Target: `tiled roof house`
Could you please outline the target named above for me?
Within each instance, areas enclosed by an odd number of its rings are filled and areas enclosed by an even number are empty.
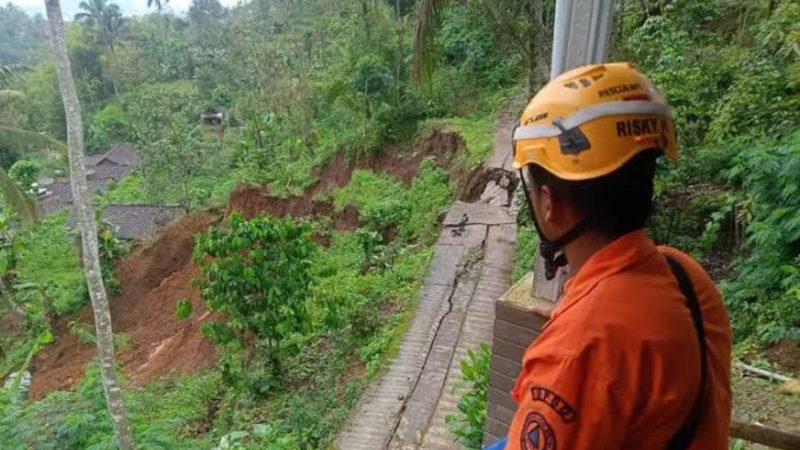
[[[143,240],[153,236],[158,232],[160,228],[170,221],[185,214],[185,210],[178,206],[166,206],[123,204],[110,204],[103,209],[100,215],[100,219],[109,225],[117,238],[127,240]],[[77,228],[77,216],[74,210],[70,214],[67,223],[68,228]]]
[[[87,180],[91,191],[98,193],[104,191],[111,182],[121,178],[135,169],[138,163],[134,149],[129,144],[118,144],[102,154],[85,157],[85,163],[87,171]],[[39,215],[44,215],[57,212],[71,205],[72,201],[72,196],[69,178],[59,178],[46,185],[40,186],[48,192],[38,199],[37,208]]]

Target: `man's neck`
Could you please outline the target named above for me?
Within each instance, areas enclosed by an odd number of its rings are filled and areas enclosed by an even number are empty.
[[[604,234],[592,230],[588,230],[564,247],[564,251],[572,274],[576,274],[589,258],[595,253],[604,247],[615,239]]]

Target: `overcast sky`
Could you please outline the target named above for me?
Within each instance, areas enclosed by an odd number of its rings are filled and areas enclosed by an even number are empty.
[[[115,3],[119,5],[124,15],[126,16],[146,14],[155,10],[153,7],[150,11],[147,7],[147,0],[109,0],[109,3]],[[4,3],[9,2],[16,5],[30,14],[40,13],[45,16],[44,0],[0,0]],[[171,10],[177,13],[184,13],[187,9],[192,0],[170,0],[166,2],[162,0],[162,4],[165,10]],[[73,16],[78,10],[78,5],[81,0],[61,0],[61,7],[66,19],[71,20]],[[219,0],[224,6],[232,6],[239,2],[239,0]]]

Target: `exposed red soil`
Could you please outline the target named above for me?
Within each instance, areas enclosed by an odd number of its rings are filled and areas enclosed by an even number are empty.
[[[457,133],[437,130],[423,140],[415,144],[415,151],[410,154],[401,154],[397,146],[390,144],[377,154],[360,156],[352,163],[347,160],[343,152],[338,152],[318,175],[318,180],[306,193],[313,198],[320,194],[324,194],[334,188],[346,185],[350,180],[353,169],[366,169],[387,174],[409,186],[418,173],[420,163],[424,158],[432,157],[436,165],[442,168],[449,168],[453,157],[463,146],[463,141]]]
[[[24,339],[25,335],[26,335],[24,325],[24,315],[20,312],[12,309],[8,311],[0,317],[0,336],[16,339]]]
[[[204,231],[220,220],[220,214],[208,211],[184,216],[169,223],[154,242],[137,248],[118,265],[115,274],[121,288],[121,294],[110,300],[112,320],[115,333],[130,336],[130,345],[119,350],[118,358],[130,385],[137,386],[170,373],[188,373],[213,364],[216,358],[214,346],[199,330],[200,324],[215,317],[205,309],[198,292],[190,286],[191,280],[201,275],[191,260],[194,234]],[[377,155],[362,157],[351,163],[339,151],[318,174],[318,180],[303,196],[284,198],[272,197],[265,187],[241,186],[232,193],[226,215],[236,210],[248,218],[262,213],[280,217],[330,217],[336,230],[353,230],[359,225],[359,212],[351,206],[337,213],[329,200],[319,199],[332,189],[346,185],[349,181],[354,168],[370,169],[388,174],[408,185],[416,175],[420,161],[427,157],[433,157],[437,165],[448,166],[452,154],[463,146],[457,133],[435,132],[415,147],[414,154],[399,156],[395,147],[389,145]],[[52,390],[70,388],[82,378],[85,365],[97,352],[93,346],[82,344],[69,330],[69,320],[63,319],[54,324],[55,343],[47,347],[33,360],[30,398],[39,399]],[[174,314],[176,300],[186,298],[193,302],[194,312],[188,320],[178,320]],[[77,319],[92,323],[91,309],[87,306]]]
[[[330,201],[320,201],[311,199],[306,196],[300,197],[279,198],[270,195],[267,188],[260,186],[242,186],[231,193],[228,212],[237,212],[248,218],[261,214],[266,214],[276,217],[283,217],[288,215],[295,218],[306,217],[315,217],[326,216],[331,218],[334,226],[337,230],[355,230],[359,223],[359,213],[357,209],[349,205],[340,212],[335,211]]]
[[[484,192],[488,183],[493,182],[502,187],[508,192],[509,200],[512,199],[518,183],[518,179],[516,175],[502,168],[480,165],[474,169],[468,174],[456,193],[456,198],[465,202],[475,202],[479,200]]]
[[[115,275],[121,287],[121,294],[109,300],[115,334],[126,334],[130,339],[130,345],[119,352],[119,360],[129,377],[130,384],[136,385],[167,373],[171,367],[183,374],[214,362],[214,348],[198,330],[199,322],[208,318],[198,293],[189,286],[189,280],[199,274],[191,263],[193,235],[206,229],[216,221],[214,215],[203,212],[182,217],[168,224],[156,241],[133,251],[116,269]],[[38,399],[51,390],[69,388],[82,378],[85,363],[97,353],[94,346],[83,344],[69,331],[68,320],[59,320],[54,326],[56,343],[45,348],[34,360],[32,367],[33,375],[30,394],[33,399]],[[195,315],[184,321],[177,320],[174,315],[175,302],[181,298],[189,298],[195,306]],[[91,309],[87,306],[78,318],[81,322],[92,323]]]
[[[800,376],[800,341],[787,340],[783,340],[769,348],[765,353],[766,358],[778,366],[779,369],[789,371],[791,375],[796,377]]]

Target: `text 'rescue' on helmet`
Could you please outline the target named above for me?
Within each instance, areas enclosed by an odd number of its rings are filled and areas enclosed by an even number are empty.
[[[575,181],[601,177],[617,170],[635,155],[645,150],[658,149],[672,159],[678,157],[677,140],[673,118],[668,104],[649,79],[630,63],[610,63],[580,67],[569,71],[552,80],[536,94],[524,111],[513,136],[514,168],[520,169],[529,164],[537,164],[561,179]]]

